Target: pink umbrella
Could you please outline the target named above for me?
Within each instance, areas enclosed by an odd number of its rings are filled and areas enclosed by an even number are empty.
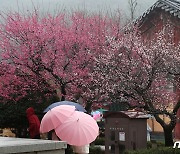
[[[89,115],[85,113],[77,111],[75,111],[64,123],[55,128],[55,131],[58,137],[62,140],[67,142],[68,144],[78,146],[82,146],[90,143],[95,140],[99,133],[99,128],[96,121]]]
[[[101,112],[99,111],[95,111],[91,112],[91,114],[94,120],[95,119],[96,121],[100,121],[102,118]]]
[[[66,105],[63,105],[55,107],[47,112],[44,116],[41,121],[40,128],[40,132],[42,133],[49,132],[50,130],[54,129],[61,124],[70,117],[73,113],[74,111],[75,113],[75,106]]]

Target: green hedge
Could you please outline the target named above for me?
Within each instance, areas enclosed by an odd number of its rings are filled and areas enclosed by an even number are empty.
[[[172,147],[160,147],[158,148],[146,149],[142,150],[132,151],[127,151],[123,154],[180,154],[180,149],[175,148],[174,150]]]
[[[165,147],[165,143],[161,141],[150,141],[152,142],[148,141],[147,144],[147,149],[158,147]]]
[[[180,149],[174,149],[170,147],[157,147],[159,148],[154,148],[141,150],[131,151],[125,151],[124,154],[180,154]],[[90,146],[89,153],[90,154],[105,154],[105,151],[103,151],[98,147]],[[66,150],[66,154],[73,154],[72,148],[71,150],[67,151]]]
[[[105,138],[100,137],[96,139],[93,143],[95,145],[105,145]]]
[[[99,147],[92,147],[94,146],[91,147],[90,145],[89,154],[105,154],[104,150],[103,152]]]
[[[90,146],[89,150],[89,154],[105,154],[104,150],[103,152],[99,147]],[[65,154],[74,154],[72,147],[73,146],[69,146],[68,144],[68,147],[65,152]]]

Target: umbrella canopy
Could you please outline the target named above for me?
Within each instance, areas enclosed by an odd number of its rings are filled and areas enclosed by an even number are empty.
[[[100,121],[102,119],[102,115],[100,111],[92,111],[91,114],[94,120],[95,119],[96,121]]]
[[[62,140],[67,142],[68,144],[78,146],[82,146],[90,143],[94,141],[98,135],[99,133],[99,128],[96,121],[89,115],[85,113],[77,111],[75,111],[64,123],[55,128],[55,131],[58,137]]]
[[[108,110],[102,108],[95,110],[98,111],[102,113],[103,115],[103,112],[108,111]]]
[[[57,102],[50,105],[44,110],[44,113],[49,111],[51,109],[57,106],[64,105],[68,105],[75,106],[76,110],[79,111],[83,112],[87,112],[82,105],[79,104],[74,102],[68,101],[60,101],[62,102]]]
[[[41,121],[40,128],[40,132],[42,133],[49,132],[50,130],[54,129],[61,124],[70,117],[73,113],[74,111],[75,113],[75,106],[66,105],[63,105],[55,107],[47,112],[44,116]]]

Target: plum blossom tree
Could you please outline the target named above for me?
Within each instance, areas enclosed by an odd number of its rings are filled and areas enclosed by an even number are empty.
[[[144,45],[140,37],[135,33],[124,33],[121,29],[119,20],[116,20],[98,15],[88,15],[77,12],[69,16],[61,13],[56,16],[49,15],[42,17],[36,12],[28,16],[22,15],[18,13],[1,15],[3,20],[0,25],[0,41],[1,61],[0,66],[1,70],[0,75],[0,96],[9,100],[17,101],[31,94],[39,93],[44,97],[48,98],[52,95],[59,95],[60,100],[68,99],[77,101],[82,96],[88,110],[95,103],[106,102],[116,102],[122,97],[128,98],[129,102],[134,106],[140,106],[149,113],[153,114],[157,121],[160,123],[164,130],[166,145],[172,145],[172,131],[175,125],[176,119],[176,113],[179,107],[180,102],[173,90],[168,85],[176,84],[173,75],[179,75],[177,64],[179,64],[179,48],[164,40],[164,34],[158,34],[155,42],[152,41],[150,45]],[[166,123],[158,116],[163,113],[170,118],[170,122]],[[174,104],[172,111],[167,110],[170,104]],[[37,99],[41,100],[40,96],[36,95]]]
[[[1,64],[1,73],[0,77],[1,81],[1,94],[0,92],[1,97],[5,99],[7,101],[16,102],[20,100],[26,98],[24,97],[29,97],[30,100],[33,94],[34,95],[39,95],[39,100],[42,99],[43,99],[43,95],[48,95],[46,96],[53,94],[53,89],[51,89],[48,87],[48,83],[40,77],[38,75],[26,74],[20,70],[14,67],[17,67],[15,66]],[[38,100],[36,99],[34,99],[34,101],[36,100],[38,103]]]
[[[41,17],[36,10],[33,14],[26,15],[22,15],[18,13],[11,13],[1,16],[3,20],[0,25],[0,35],[1,65],[2,69],[0,77],[1,81],[0,95],[8,99],[17,101],[21,98],[26,97],[31,90],[31,92],[39,91],[46,96],[56,93],[60,98],[60,100],[70,99],[71,100],[76,100],[79,98],[79,94],[89,99],[88,86],[93,81],[92,70],[94,63],[94,57],[108,48],[107,41],[107,36],[118,35],[119,29],[119,23],[116,21],[109,18],[98,15],[89,15],[79,12],[75,12],[69,16],[62,13],[55,16],[49,15]]]
[[[177,85],[173,75],[169,70],[174,70],[177,66],[177,62],[179,62],[179,46],[175,47],[173,43],[167,42],[164,36],[163,32],[156,34],[156,41],[152,40],[149,44],[144,44],[138,32],[134,31],[132,32],[134,33],[128,32],[119,38],[109,40],[113,50],[110,50],[105,53],[101,54],[96,60],[96,64],[94,73],[96,74],[96,78],[101,86],[101,90],[105,95],[107,99],[111,102],[116,102],[122,97],[128,99],[132,106],[140,108],[144,111],[153,115],[157,121],[164,129],[165,143],[166,146],[170,146],[173,144],[172,131],[176,123],[176,113],[180,105],[180,102],[178,96],[173,89],[174,85]],[[165,115],[170,118],[170,122],[166,123],[159,115]],[[174,59],[176,57],[176,65]],[[173,107],[173,109],[171,110],[168,109]]]

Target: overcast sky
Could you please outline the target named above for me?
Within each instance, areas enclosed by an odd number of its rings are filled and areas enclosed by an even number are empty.
[[[114,11],[118,9],[122,11],[122,13],[126,16],[128,16],[129,13],[128,8],[128,0],[0,0],[0,10],[2,11],[6,11],[11,10],[11,11],[15,10],[17,11],[18,9],[22,11],[25,10],[31,10],[33,5],[33,3],[36,8],[38,6],[40,10],[46,12],[48,11],[53,12],[53,11],[58,9],[63,10],[61,9],[72,10],[83,9],[94,12],[97,11],[104,11],[109,10],[113,12]],[[136,16],[139,16],[140,15],[158,0],[137,0],[138,5],[137,6],[136,12]]]

